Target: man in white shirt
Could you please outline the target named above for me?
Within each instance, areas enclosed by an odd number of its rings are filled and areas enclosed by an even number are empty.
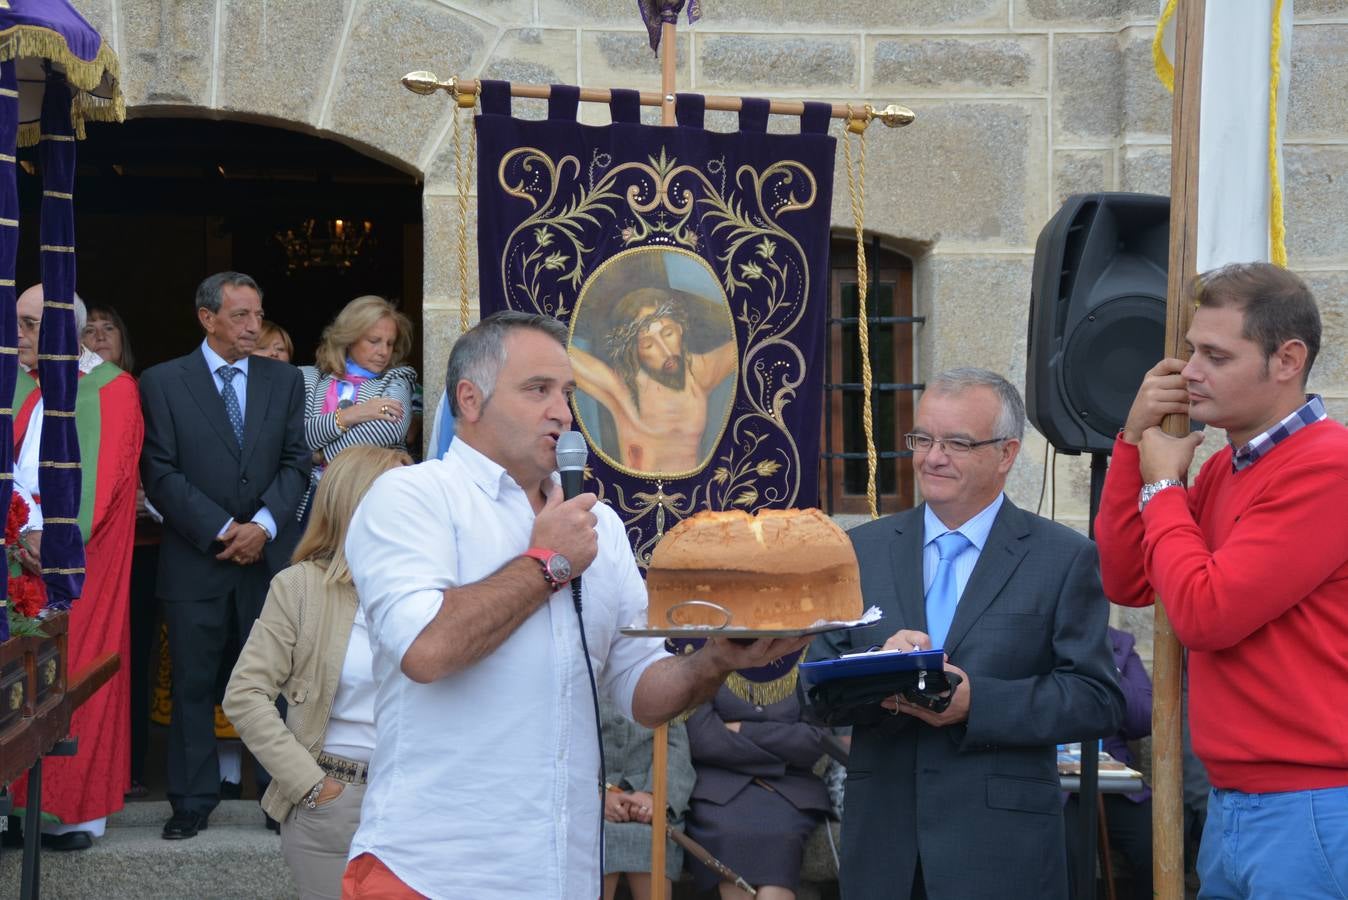
[[[446,373],[456,438],[441,459],[384,474],[366,495],[349,528],[346,551],[371,635],[376,686],[376,740],[369,784],[344,883],[343,897],[599,897],[599,754],[586,663],[568,579],[584,574],[584,628],[598,689],[625,714],[650,727],[711,696],[730,671],[763,664],[805,646],[805,639],[762,640],[746,646],[715,639],[691,656],[668,657],[659,641],[621,636],[617,628],[642,618],[646,592],[618,516],[588,493],[565,501],[554,473],[557,437],[571,426],[570,396],[575,386],[562,324],[548,317],[509,312],[492,315],[457,340]]]

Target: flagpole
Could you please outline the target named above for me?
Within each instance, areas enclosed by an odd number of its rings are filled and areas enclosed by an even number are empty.
[[[1200,105],[1205,14],[1205,0],[1180,0],[1175,17],[1175,77],[1172,112],[1170,233],[1165,350],[1169,357],[1188,358],[1185,336],[1192,311],[1188,290],[1197,270]],[[1158,598],[1154,611],[1153,677],[1153,868],[1155,896],[1164,900],[1184,900],[1183,819],[1183,775],[1181,687],[1183,676],[1182,650],[1164,608],[1164,598]],[[1190,431],[1188,415],[1167,415],[1162,428],[1169,434],[1182,437]]]
[[[668,722],[659,724],[654,730],[652,769],[653,775],[651,837],[651,875],[650,900],[665,900],[666,841],[668,797]],[[662,84],[661,125],[675,126],[677,59],[676,45],[677,27],[672,17],[662,22],[660,49],[662,64]]]

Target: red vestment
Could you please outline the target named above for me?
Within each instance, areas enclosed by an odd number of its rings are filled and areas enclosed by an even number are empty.
[[[79,380],[75,421],[80,437],[83,482],[93,481],[94,491],[84,490],[79,519],[85,538],[86,574],[82,595],[71,604],[68,641],[68,674],[72,677],[96,658],[108,652],[118,652],[122,664],[113,677],[73,713],[70,734],[78,739],[77,755],[44,759],[42,809],[65,823],[79,823],[103,817],[122,808],[130,782],[130,641],[129,618],[130,576],[136,514],[138,463],[144,431],[137,384],[128,373],[104,371],[105,362]],[[33,404],[21,403],[25,389],[38,390],[32,379],[20,370],[14,406],[31,414]],[[15,418],[16,459],[20,440],[39,439],[40,431]],[[15,807],[26,806],[26,775],[14,783]],[[90,457],[89,449],[96,450],[96,465]]]

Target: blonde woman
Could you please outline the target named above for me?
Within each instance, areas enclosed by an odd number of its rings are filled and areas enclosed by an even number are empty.
[[[326,465],[348,447],[365,444],[404,450],[411,417],[416,370],[404,365],[412,347],[412,322],[387,300],[369,294],[350,301],[324,331],[316,355],[316,366],[300,366],[306,389],[305,432],[314,459],[309,492],[299,506],[297,516],[303,523],[309,502]]]
[[[370,644],[344,552],[347,525],[362,497],[381,473],[412,462],[405,452],[365,445],[349,449],[331,464],[315,495],[310,522],[295,551],[292,565],[275,575],[263,609],[248,638],[229,681],[223,705],[244,743],[274,778],[261,799],[263,809],[281,824],[282,850],[302,899],[339,898],[348,849],[358,823],[367,767],[373,749],[375,688],[372,675]],[[290,704],[284,723],[274,703],[280,693]]]
[[[277,323],[269,320],[263,320],[253,353],[254,356],[263,356],[288,363],[292,361],[294,353],[293,341],[287,331]]]

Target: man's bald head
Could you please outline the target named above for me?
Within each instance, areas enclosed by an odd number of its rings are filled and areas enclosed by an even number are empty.
[[[31,370],[37,366],[38,340],[45,296],[42,284],[38,283],[25,290],[19,295],[16,306],[18,321],[18,354],[20,363]],[[87,321],[87,310],[81,298],[76,292],[74,299],[75,329],[77,340]]]

